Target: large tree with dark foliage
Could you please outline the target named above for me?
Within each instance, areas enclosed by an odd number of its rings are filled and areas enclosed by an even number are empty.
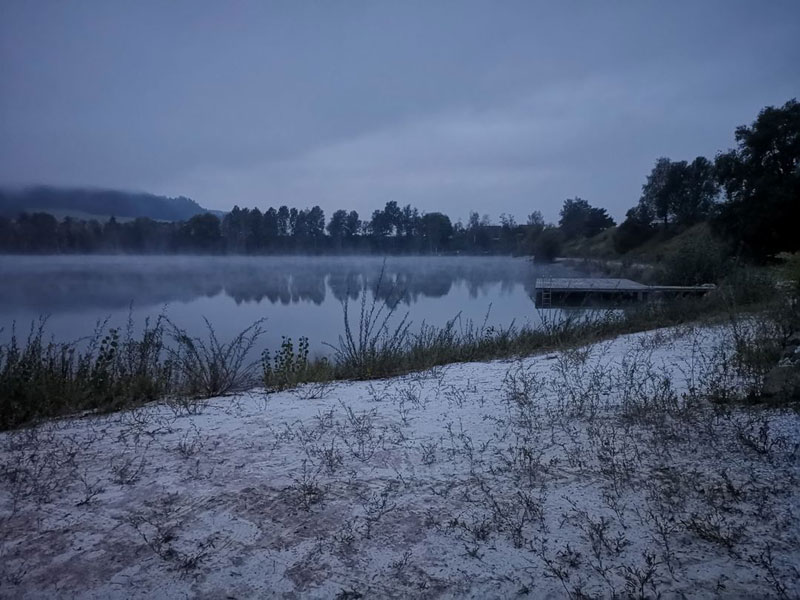
[[[593,207],[585,199],[577,198],[565,200],[560,213],[559,226],[563,235],[567,239],[578,237],[591,237],[614,225],[614,221],[607,213],[605,209]]]
[[[345,221],[345,233],[347,237],[351,239],[359,235],[362,228],[362,222],[357,211],[353,210],[349,212]]]
[[[708,218],[718,192],[714,177],[714,171],[712,163],[704,157],[700,156],[690,163],[686,161],[673,161],[668,158],[659,158],[643,186],[639,212],[640,217],[648,214],[662,222],[665,228],[670,222],[683,226],[688,226]]]
[[[431,252],[439,252],[446,247],[447,243],[453,234],[453,227],[449,217],[439,212],[435,212],[422,215],[420,223],[420,227],[426,249]]]
[[[673,211],[673,207],[678,203],[681,189],[680,167],[678,163],[674,163],[668,158],[663,157],[658,159],[642,188],[642,195],[639,203],[643,207],[642,214],[649,214],[662,221],[665,227]]]
[[[800,251],[800,125],[800,104],[794,98],[780,107],[765,107],[751,125],[737,127],[735,136],[738,147],[716,157],[716,171],[718,180],[725,192],[726,200],[715,223],[719,230],[736,243],[742,251],[758,259],[766,259],[782,251]]]
[[[715,179],[714,164],[703,156],[698,156],[684,168],[684,193],[681,197],[680,201],[674,208],[675,219],[678,224],[688,226],[707,219],[712,213],[720,190]]]
[[[346,233],[347,211],[342,209],[341,209],[334,212],[327,226],[327,230],[332,239],[339,242],[341,245],[341,240],[345,237]]]
[[[385,211],[378,209],[373,212],[371,221],[370,222],[370,230],[372,235],[378,237],[384,237],[390,235],[393,231],[394,226],[392,220],[391,215]]]

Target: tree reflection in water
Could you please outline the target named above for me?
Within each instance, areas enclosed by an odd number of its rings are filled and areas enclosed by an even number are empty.
[[[226,340],[257,319],[267,317],[267,333],[263,339],[266,349],[280,346],[282,336],[309,336],[313,352],[323,352],[342,332],[342,302],[348,297],[355,311],[363,289],[368,289],[368,303],[375,297],[384,301],[400,300],[400,315],[408,312],[416,327],[425,322],[442,326],[455,315],[482,322],[491,304],[491,325],[536,322],[538,315],[531,300],[536,275],[566,275],[565,267],[534,267],[528,260],[503,257],[390,257],[385,262],[379,257],[307,257],[47,256],[0,256],[0,344],[14,329],[24,335],[32,321],[49,314],[47,329],[58,340],[69,341],[91,334],[99,319],[109,318],[109,327],[124,327],[132,307],[131,317],[137,326],[164,312],[192,334],[205,335],[205,316]]]
[[[32,310],[47,313],[79,307],[118,311],[133,302],[138,306],[163,305],[225,294],[239,303],[247,302],[291,304],[303,302],[322,304],[329,293],[337,300],[357,300],[364,285],[383,300],[399,298],[402,304],[412,305],[422,298],[440,298],[446,296],[455,284],[464,284],[473,298],[486,290],[487,286],[499,283],[507,290],[520,283],[532,295],[535,276],[531,264],[525,259],[457,257],[393,257],[384,262],[381,258],[357,257],[3,257],[0,262],[3,285],[0,289],[0,311],[23,305]],[[383,284],[377,288],[383,268]]]

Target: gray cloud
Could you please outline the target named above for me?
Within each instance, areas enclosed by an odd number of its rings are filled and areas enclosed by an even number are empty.
[[[471,211],[524,215],[536,208],[553,220],[564,197],[580,195],[620,216],[636,201],[644,177],[658,155],[689,158],[731,146],[735,125],[751,121],[763,105],[781,103],[798,94],[800,10],[795,2],[557,3],[223,3],[7,2],[0,7],[0,182],[112,186],[191,196],[210,207],[320,204],[324,209],[353,208],[364,214],[390,200],[464,217]]]

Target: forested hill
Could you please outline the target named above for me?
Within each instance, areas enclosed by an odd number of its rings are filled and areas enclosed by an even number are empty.
[[[64,215],[77,214],[84,216],[128,218],[146,217],[161,221],[180,221],[187,220],[196,215],[209,212],[193,200],[185,197],[172,198],[145,193],[97,189],[66,188],[43,186],[20,189],[0,189],[0,216],[15,217],[20,213],[45,212]]]

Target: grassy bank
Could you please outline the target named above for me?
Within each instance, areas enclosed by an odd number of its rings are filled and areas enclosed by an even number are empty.
[[[398,302],[368,301],[367,290],[362,290],[360,305],[343,305],[344,333],[332,347],[332,358],[309,360],[307,338],[286,339],[280,348],[253,361],[252,350],[264,330],[264,321],[258,321],[229,341],[219,341],[210,322],[205,337],[191,336],[163,317],[147,323],[139,333],[130,321],[124,331],[99,324],[92,336],[74,343],[48,341],[45,321],[32,325],[26,336],[12,335],[8,344],[0,346],[0,428],[9,429],[43,419],[86,411],[110,412],[164,398],[177,412],[191,412],[200,400],[262,384],[270,392],[313,382],[324,388],[326,382],[345,379],[373,379],[422,370],[449,363],[513,357],[584,344],[622,334],[701,320],[731,319],[747,312],[768,311],[778,328],[790,332],[796,322],[792,297],[763,272],[740,270],[731,274],[715,292],[703,298],[637,305],[621,310],[581,312],[555,319],[542,312],[541,327],[527,326],[491,327],[456,317],[442,328],[424,324],[413,331],[408,315],[398,315]]]
[[[798,320],[794,291],[780,288],[773,273],[763,270],[740,269],[730,273],[714,292],[700,298],[678,298],[667,301],[630,305],[622,309],[589,309],[552,318],[545,310],[540,311],[541,325],[536,327],[512,325],[506,328],[495,328],[456,317],[441,328],[423,325],[418,333],[411,333],[407,316],[397,317],[396,306],[373,302],[370,306],[364,293],[360,305],[354,311],[347,303],[343,307],[345,332],[334,347],[334,359],[310,362],[300,353],[300,360],[291,360],[291,342],[280,364],[291,365],[283,378],[275,377],[276,369],[272,369],[265,378],[265,387],[282,389],[281,381],[293,384],[324,379],[368,379],[392,376],[451,363],[516,357],[586,344],[624,334],[698,321],[713,322],[738,319],[752,313],[760,313],[786,336],[796,328]]]
[[[611,277],[629,278],[647,284],[670,285],[700,285],[719,281],[741,270],[742,266],[728,243],[717,237],[706,223],[701,223],[680,231],[659,231],[645,243],[622,254],[615,251],[613,244],[614,230],[610,229],[591,238],[571,240],[563,249],[564,260],[584,271]]]

